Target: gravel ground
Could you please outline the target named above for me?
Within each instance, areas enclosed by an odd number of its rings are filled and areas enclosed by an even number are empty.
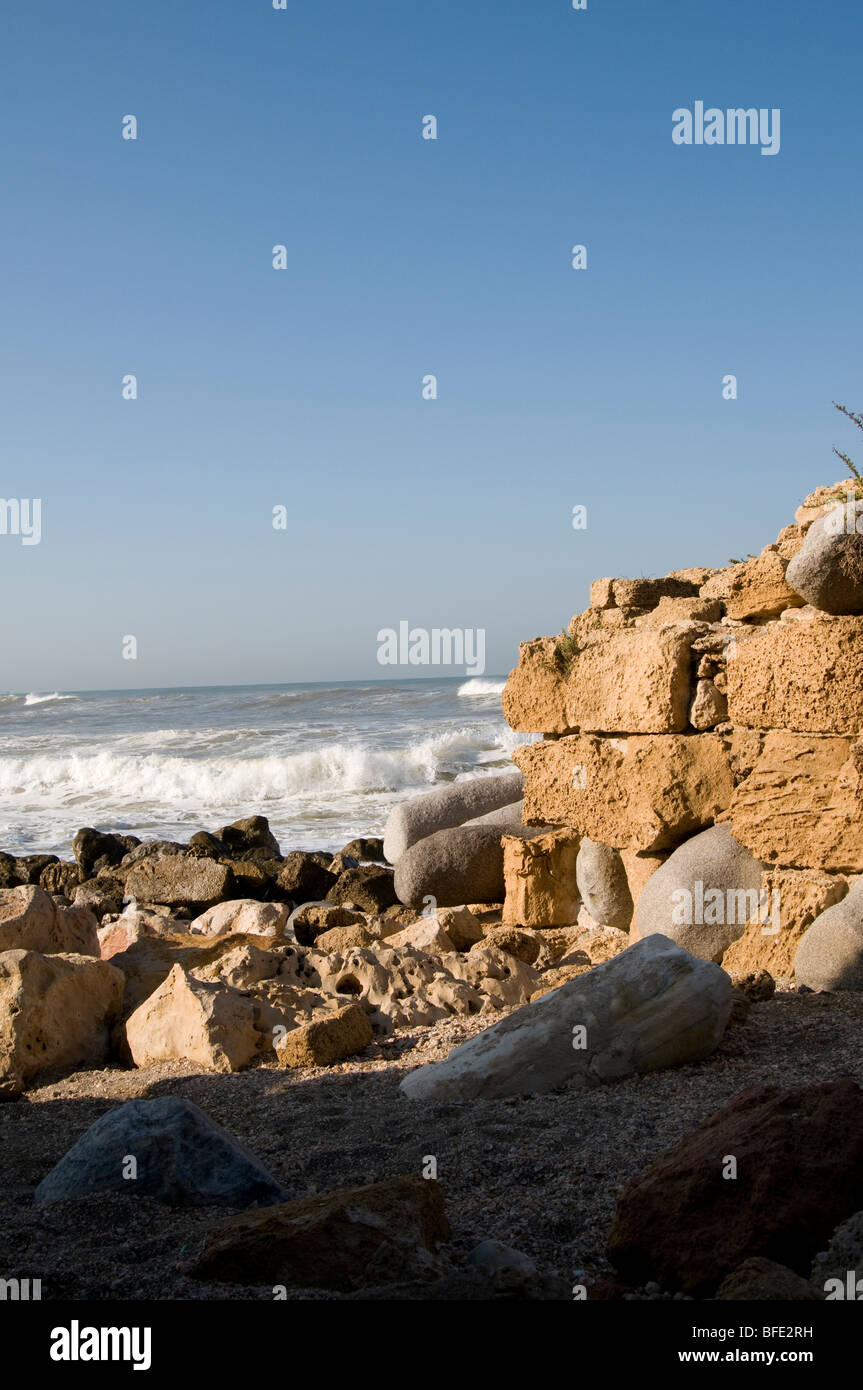
[[[173,1209],[134,1196],[90,1196],[37,1212],[31,1204],[34,1187],[87,1127],[110,1107],[131,1098],[178,1095],[198,1104],[251,1148],[293,1197],[421,1170],[425,1155],[435,1155],[454,1235],[451,1253],[456,1264],[478,1241],[493,1237],[532,1256],[541,1274],[588,1283],[609,1273],[603,1247],[620,1186],[745,1087],[768,1083],[792,1085],[850,1075],[863,1085],[863,995],[782,995],[753,1006],[746,1021],[728,1028],[721,1048],[708,1060],[583,1092],[568,1091],[520,1100],[425,1105],[402,1098],[398,1080],[414,1065],[439,1058],[483,1026],[476,1020],[454,1020],[373,1044],[357,1058],[333,1068],[287,1072],[264,1066],[236,1075],[205,1074],[183,1065],[81,1072],[41,1085],[18,1102],[0,1105],[0,1151],[4,1171],[0,1204],[0,1277],[41,1278],[43,1299],[272,1299],[272,1288],[204,1284],[183,1274],[208,1225],[224,1219],[225,1211]],[[334,1298],[332,1294],[304,1290],[298,1298]]]

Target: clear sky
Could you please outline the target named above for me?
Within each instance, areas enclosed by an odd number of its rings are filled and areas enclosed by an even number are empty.
[[[0,97],[1,497],[42,499],[42,542],[0,534],[0,691],[379,678],[377,630],[398,625],[485,628],[487,672],[507,672],[523,639],[558,630],[587,603],[591,578],[727,562],[772,540],[810,488],[843,475],[830,446],[863,453],[831,399],[861,410],[860,61],[863,9],[858,0],[592,0],[579,12],[566,0],[286,0],[149,0],[143,4],[46,2],[4,6],[0,28],[4,75]],[[708,106],[781,109],[781,148],[674,145],[671,113],[701,100]],[[121,399],[125,374],[138,376],[138,400]],[[422,399],[422,377],[438,376],[438,400]],[[738,376],[738,400],[722,399],[724,375]],[[575,243],[588,247],[587,270],[570,266]],[[138,140],[122,139],[122,118],[137,117]],[[438,140],[422,139],[422,118],[437,117]],[[587,530],[572,529],[573,506],[587,506]],[[122,659],[125,635],[138,638],[138,660]],[[287,247],[287,270],[272,269],[275,244]],[[287,507],[287,530],[272,527],[276,505]]]

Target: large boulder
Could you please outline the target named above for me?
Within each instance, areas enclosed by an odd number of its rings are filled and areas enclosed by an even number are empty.
[[[203,910],[231,897],[234,884],[233,876],[229,867],[210,858],[172,854],[145,858],[134,865],[125,876],[126,894],[142,902],[156,903],[168,906]]]
[[[97,831],[89,826],[79,829],[74,839],[72,847],[82,881],[90,879],[106,868],[119,865],[124,856],[141,843],[135,836],[121,836]]]
[[[261,1038],[255,1027],[256,1012],[253,1000],[245,994],[219,983],[201,980],[177,963],[153,994],[131,1014],[126,1023],[126,1035],[131,1056],[136,1066],[143,1067],[167,1061],[188,1061],[216,1072],[234,1072],[247,1065],[260,1049]]]
[[[589,914],[597,924],[627,931],[633,915],[633,904],[624,863],[618,850],[585,837],[580,843],[575,869],[577,886]]]
[[[415,1070],[400,1085],[410,1099],[442,1101],[488,1099],[547,1092],[564,1083],[581,1088],[705,1057],[717,1047],[732,1010],[731,980],[719,967],[693,958],[664,937],[653,936],[506,1018],[453,1050],[445,1060]]]
[[[15,949],[37,951],[43,954],[64,953],[99,956],[98,924],[94,915],[84,905],[66,908],[59,907],[43,889],[35,885],[24,885],[0,891],[0,951]]]
[[[25,1082],[45,1070],[53,1067],[104,1063],[110,1054],[110,1026],[120,1010],[124,982],[121,972],[108,963],[89,956],[70,954],[45,954],[15,948],[0,953],[0,1088],[14,1093],[21,1090]]]
[[[504,856],[500,826],[461,826],[440,830],[416,842],[399,857],[395,872],[394,889],[399,901],[409,906],[422,907],[426,897],[432,896],[439,906],[456,906],[471,902],[503,903],[505,897]]]
[[[796,983],[817,991],[863,991],[863,878],[858,878],[843,899],[820,914],[803,934],[794,959],[794,975]]]
[[[336,877],[328,867],[332,856],[326,858],[317,852],[293,851],[286,855],[276,880],[277,895],[284,899],[299,904],[323,898],[336,881]]]
[[[651,1280],[696,1296],[709,1296],[716,1286],[746,1259],[761,1256],[804,1275],[837,1224],[863,1206],[863,1092],[853,1080],[820,1081],[793,1089],[768,1086],[748,1089],[708,1117],[700,1127],[658,1158],[626,1187],[619,1200],[608,1243],[608,1257],[626,1279],[637,1285]]]
[[[863,501],[850,501],[833,507],[813,522],[807,533],[802,546],[789,564],[786,574],[787,583],[808,603],[829,614],[856,615],[863,613]]]
[[[40,1206],[91,1194],[110,1192],[139,1197],[149,1197],[175,1207],[197,1206],[242,1208],[283,1202],[285,1191],[245,1146],[192,1102],[172,1096],[146,1100],[136,1099],[114,1107],[92,1124],[35,1189],[34,1202]]]
[[[390,864],[397,864],[404,853],[418,841],[442,830],[462,825],[467,821],[509,805],[522,796],[523,778],[519,772],[490,776],[453,783],[399,805],[391,812],[386,824],[384,838],[384,852]]]
[[[434,1277],[441,1271],[436,1256],[438,1244],[449,1240],[451,1234],[438,1182],[414,1174],[388,1179],[361,1187],[319,1193],[261,1211],[237,1216],[208,1231],[205,1248],[189,1272],[198,1279],[257,1285],[278,1283],[340,1291]]]
[[[742,935],[750,919],[758,916],[762,881],[762,864],[732,837],[729,827],[723,824],[702,832],[681,845],[651,877],[641,893],[636,916],[637,934],[640,939],[659,932],[701,959],[719,961],[732,942]]]

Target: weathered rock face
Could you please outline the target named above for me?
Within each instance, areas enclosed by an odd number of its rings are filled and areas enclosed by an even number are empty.
[[[246,850],[265,849],[276,858],[281,858],[279,843],[270,830],[268,821],[266,817],[258,815],[242,819],[222,828],[218,833],[218,838],[233,853],[241,857]]]
[[[33,1200],[40,1206],[94,1193],[115,1192],[138,1197],[150,1197],[172,1206],[243,1207],[268,1205],[285,1200],[282,1187],[244,1146],[192,1102],[171,1096],[148,1100],[132,1100],[109,1111],[92,1124],[37,1187]],[[129,1157],[135,1161],[134,1177],[129,1177]]]
[[[301,903],[324,898],[336,881],[336,876],[330,871],[328,863],[318,854],[301,851],[294,851],[286,855],[277,879],[277,885],[281,895],[288,900]]]
[[[774,869],[763,873],[760,898],[769,905],[769,922],[762,921],[763,914],[748,924],[743,933],[727,950],[722,960],[723,969],[734,976],[747,976],[766,970],[776,980],[791,981],[794,976],[794,959],[803,935],[819,915],[842,900],[848,892],[848,882],[842,875],[825,873],[817,869],[795,870]]]
[[[853,617],[826,618],[815,615],[809,620],[770,623],[738,637],[735,654],[728,662],[728,714],[733,724],[767,729],[830,734],[857,734],[863,727],[863,618]]]
[[[366,1012],[360,1004],[347,1004],[341,1008],[320,1016],[287,1032],[280,1045],[276,1045],[276,1055],[280,1065],[293,1068],[331,1065],[362,1050],[373,1041],[373,1031]]]
[[[732,991],[729,977],[714,964],[697,961],[663,937],[655,936],[635,945],[584,976],[565,984],[455,1049],[445,1061],[414,1070],[400,1085],[405,1095],[414,1100],[466,1100],[544,1093],[565,1082],[582,1088],[626,1076],[705,1057],[717,1047],[731,1013]]]
[[[148,857],[141,860],[127,873],[125,880],[126,893],[139,901],[164,904],[168,906],[204,909],[231,897],[234,885],[230,867],[209,858],[189,858],[181,854]]]
[[[652,1279],[696,1296],[709,1295],[725,1277],[751,1256],[771,1259],[803,1275],[838,1223],[863,1206],[863,1093],[852,1080],[841,1080],[786,1090],[771,1086],[747,1090],[709,1117],[700,1128],[655,1160],[645,1172],[629,1184],[620,1198],[608,1241],[608,1257],[626,1279],[637,1285]],[[727,1177],[730,1157],[736,1164],[736,1178]]]
[[[797,983],[818,991],[863,990],[863,879],[857,879],[843,899],[820,914],[802,936],[794,960],[794,975]]]
[[[388,861],[395,865],[411,846],[439,831],[463,825],[467,821],[509,805],[522,797],[523,779],[519,773],[479,778],[461,783],[454,783],[399,805],[389,814],[384,837],[384,851]],[[469,900],[462,896],[461,903]]]
[[[287,906],[281,903],[263,903],[256,900],[238,898],[219,904],[193,920],[188,927],[189,933],[215,937],[235,933],[256,934],[277,939],[282,937],[289,914]]]
[[[579,837],[570,831],[550,831],[530,839],[506,836],[502,840],[505,898],[502,916],[503,924],[542,927],[572,924],[578,917],[579,900],[576,869],[579,849]]]
[[[727,818],[734,838],[767,864],[796,868],[818,867],[827,870],[863,872],[863,743],[848,738],[773,732],[765,737],[762,752],[749,776],[734,790]]]
[[[136,1066],[143,1067],[166,1061],[187,1060],[217,1072],[236,1071],[249,1063],[258,1051],[260,1039],[255,1027],[255,1010],[252,1000],[233,989],[201,980],[177,964],[159,987],[126,1021],[126,1035],[131,1056]]]
[[[441,1272],[436,1255],[438,1245],[451,1239],[440,1187],[435,1180],[412,1175],[384,1180],[363,1187],[330,1191],[230,1219],[208,1233],[205,1249],[190,1271],[194,1278],[248,1284],[279,1284],[344,1291],[434,1277]]]
[[[546,732],[564,734],[575,731],[641,734],[682,732],[688,721],[691,631],[670,627],[641,632],[629,630],[599,633],[567,663],[557,653],[554,639],[543,638],[521,646],[519,665],[511,674],[503,695],[503,711],[512,728],[522,732]]]
[[[109,963],[87,956],[60,953],[45,955],[33,951],[14,949],[0,953],[0,1087],[17,1091],[31,1078],[48,1068],[103,1063],[109,1055],[109,1028],[119,1012],[123,988],[123,975]]]
[[[572,736],[519,748],[512,756],[525,775],[525,817],[528,822],[568,825],[589,838],[620,849],[645,850],[672,848],[683,839],[710,824],[731,802],[733,780],[727,747],[719,737],[711,733],[605,739],[590,735]]]
[[[702,832],[680,846],[651,878],[640,896],[637,914],[637,934],[640,939],[659,932],[698,958],[720,962],[733,941],[743,934],[747,923],[759,914],[762,873],[762,864],[735,841],[726,825],[719,825]]]
[[[789,566],[787,574],[788,584],[807,602],[828,613],[838,615],[863,614],[863,503],[853,500],[832,508],[812,523],[801,547]]]
[[[786,580],[789,558],[779,545],[769,545],[754,559],[737,564],[716,574],[703,585],[700,592],[702,598],[722,599],[727,617],[737,620],[774,617],[785,609],[801,605],[803,601]]]
[[[45,891],[36,885],[24,885],[0,891],[0,951],[15,949],[37,951],[43,954],[65,953],[100,956],[96,918],[83,906],[60,908]]]

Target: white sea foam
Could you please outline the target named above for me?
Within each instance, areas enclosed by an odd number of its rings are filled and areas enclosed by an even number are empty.
[[[460,686],[458,690],[458,697],[474,697],[496,695],[501,694],[505,687],[507,681],[501,681],[477,678],[472,678]]]
[[[33,706],[46,703],[76,699],[77,697],[73,695],[55,692],[48,694],[30,693],[26,695],[24,702],[25,706]]]

